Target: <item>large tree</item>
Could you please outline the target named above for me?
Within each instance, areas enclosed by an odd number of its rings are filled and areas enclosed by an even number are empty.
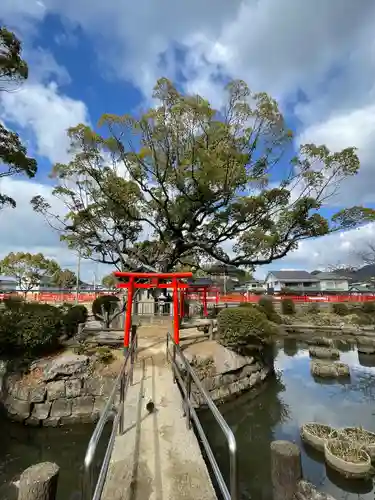
[[[108,275],[107,275],[102,278],[101,282],[103,286],[109,289],[113,289],[116,288],[116,285],[118,282],[117,278],[115,277],[113,273],[112,273]]]
[[[51,259],[45,258],[42,253],[34,254],[19,252],[15,253],[11,252],[0,261],[0,272],[3,274],[14,277],[17,281],[18,288],[25,293],[37,287],[43,278],[48,277],[53,281],[53,277],[61,270],[57,262]]]
[[[276,102],[264,93],[252,93],[244,82],[236,81],[227,86],[227,105],[219,112],[201,97],[181,94],[167,79],[160,79],[156,85],[153,96],[158,105],[139,117],[104,115],[99,123],[104,129],[102,136],[84,125],[69,129],[72,159],[68,164],[56,164],[52,173],[57,182],[53,193],[66,203],[67,213],[64,219],[52,212],[52,207],[39,196],[32,200],[33,208],[44,215],[51,224],[62,232],[62,237],[71,248],[80,249],[86,257],[124,269],[136,264],[145,264],[163,270],[170,270],[185,263],[214,261],[251,268],[283,257],[297,246],[300,241],[352,227],[373,217],[373,211],[359,207],[340,211],[328,220],[318,213],[343,179],[358,173],[359,161],[354,147],[333,154],[325,146],[303,145],[296,156],[291,157],[293,134],[287,127]]]
[[[77,286],[77,278],[76,274],[72,271],[68,269],[60,269],[53,275],[52,280],[52,282],[57,286],[63,289],[69,289]]]
[[[28,78],[28,68],[27,63],[21,58],[22,47],[21,43],[14,33],[10,32],[4,27],[0,27],[0,91],[11,91],[17,89],[20,84]],[[21,173],[26,175],[31,178],[35,176],[37,168],[36,160],[27,156],[27,150],[22,144],[17,133],[10,131],[2,124],[0,119],[0,179],[6,177]],[[9,205],[15,207],[15,200],[5,194],[0,193],[0,208],[5,205]]]

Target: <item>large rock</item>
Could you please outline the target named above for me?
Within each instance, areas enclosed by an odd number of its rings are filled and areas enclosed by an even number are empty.
[[[295,496],[297,500],[336,500],[332,496],[326,493],[320,492],[316,489],[316,487],[307,481],[303,480],[299,480],[297,491]]]
[[[82,384],[81,379],[68,379],[70,380],[66,380],[65,386],[66,392],[66,396],[69,397],[76,397],[81,395]]]
[[[45,400],[46,392],[46,386],[43,384],[38,384],[38,385],[31,388],[30,390],[29,399],[30,403],[41,403]]]
[[[53,401],[51,410],[50,415],[52,417],[63,417],[70,416],[72,411],[72,404],[71,400],[62,399],[58,399],[54,401]]]
[[[30,386],[26,384],[21,381],[17,381],[14,385],[10,386],[9,391],[9,392],[14,398],[25,401],[29,401],[30,395]]]
[[[32,417],[36,418],[37,419],[44,420],[48,418],[52,404],[47,402],[45,403],[36,403],[34,406],[32,413]]]
[[[85,380],[84,388],[87,395],[97,396],[101,396],[105,395],[109,396],[113,388],[116,380],[108,377],[92,377]]]
[[[47,385],[47,391],[48,399],[51,401],[61,398],[65,397],[65,384],[64,380],[60,380],[56,381],[50,382]]]
[[[206,341],[191,345],[184,350],[184,354],[189,362],[194,365],[203,365],[211,360],[213,363],[215,372],[217,375],[229,372],[240,370],[247,365],[251,365],[255,362],[253,357],[243,356],[237,354],[213,340]]]
[[[74,416],[89,415],[92,413],[94,404],[94,398],[89,396],[83,396],[75,398],[72,401],[72,415]]]
[[[7,410],[10,414],[15,415],[21,420],[28,418],[30,414],[30,403],[27,401],[23,401],[19,400],[11,395],[8,395],[4,403]]]
[[[76,374],[80,374],[84,373],[87,367],[89,360],[88,356],[71,354],[67,353],[68,354],[64,354],[53,360],[45,367],[43,377],[46,381],[54,379],[59,376],[70,376]]]

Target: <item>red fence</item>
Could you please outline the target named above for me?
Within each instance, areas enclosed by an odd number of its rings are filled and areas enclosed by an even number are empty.
[[[55,293],[41,292],[27,292],[27,301],[54,302],[75,302],[77,298],[75,293],[60,292]],[[101,295],[112,294],[111,292],[99,292],[95,293],[78,293],[78,302],[92,302],[97,296]],[[0,293],[0,300],[1,300],[7,297],[16,295],[23,296],[23,292],[15,293]]]
[[[291,299],[295,302],[303,303],[320,302],[326,303],[345,302],[358,302],[375,301],[375,294],[359,294],[357,295],[354,294],[350,295],[335,295],[313,296],[295,296],[287,295],[273,296],[273,299],[279,301],[286,298]],[[225,303],[240,303],[245,302],[254,303],[258,302],[261,296],[259,295],[246,295],[233,294],[229,295],[221,295],[218,302]]]
[[[300,296],[293,296],[289,295],[281,296],[273,296],[274,300],[278,301],[287,298],[291,299],[295,302],[302,303],[321,302],[325,303],[346,302],[358,302],[375,301],[375,294],[354,294],[348,295]],[[50,302],[76,302],[76,294],[64,292],[59,293],[37,292],[28,292],[27,299],[31,301]],[[207,293],[207,302],[214,303],[243,303],[241,302],[255,303],[259,301],[261,295],[251,295],[231,294],[214,296]],[[91,302],[99,295],[111,294],[114,292],[90,292],[78,293],[78,302]],[[0,293],[0,300],[12,295],[17,295],[17,293]],[[200,300],[199,294],[189,294],[189,298],[196,300]],[[18,293],[22,296],[24,294]]]

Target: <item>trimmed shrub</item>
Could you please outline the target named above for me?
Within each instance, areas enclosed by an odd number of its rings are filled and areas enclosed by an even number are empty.
[[[352,321],[356,324],[361,326],[365,326],[374,324],[375,320],[375,319],[372,315],[361,312],[363,311],[358,311],[353,317]]]
[[[310,303],[307,308],[307,312],[311,314],[319,314],[320,312],[320,307],[319,303],[313,302],[314,303]]]
[[[255,307],[238,307],[221,310],[218,316],[218,327],[219,341],[221,344],[234,350],[239,350],[247,346],[256,344],[259,345],[269,343],[276,332],[275,328],[266,318],[264,314]]]
[[[31,356],[48,352],[57,347],[59,343],[59,338],[63,331],[63,317],[60,309],[51,305],[45,304],[26,303],[18,308],[4,310],[0,315],[0,352],[12,355],[22,354],[27,356]]]
[[[370,302],[365,302],[361,305],[361,309],[363,313],[370,314],[374,314],[375,312],[375,301],[368,301]]]
[[[273,298],[271,297],[263,296],[259,299],[258,304],[259,309],[268,317],[276,312],[275,310]]]
[[[273,297],[262,296],[258,302],[257,306],[256,306],[260,312],[261,312],[266,316],[268,320],[274,322],[272,323],[280,324],[282,323],[282,319],[275,309]]]
[[[112,352],[110,348],[103,346],[96,348],[96,355],[99,362],[104,364],[106,365],[111,363],[114,359],[113,353]]]
[[[24,298],[20,296],[16,295],[10,295],[12,296],[5,297],[2,301],[6,309],[10,310],[13,309],[18,309],[24,305],[25,303]]]
[[[78,325],[87,321],[88,316],[88,312],[87,308],[83,305],[75,305],[67,310],[63,318],[64,332],[69,336],[75,335],[78,330]]]
[[[349,314],[349,309],[346,303],[335,303],[333,304],[332,305],[332,312],[340,316],[344,316]]]
[[[96,298],[92,305],[92,312],[95,317],[95,319],[103,321],[103,314],[102,309],[109,315],[113,314],[117,310],[120,300],[118,296],[112,295],[104,295]]]
[[[282,299],[281,304],[281,306],[282,314],[287,315],[293,315],[296,313],[296,309],[294,301],[292,299],[286,298],[287,299]]]

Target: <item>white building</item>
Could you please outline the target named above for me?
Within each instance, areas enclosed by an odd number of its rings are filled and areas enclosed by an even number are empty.
[[[322,272],[314,275],[319,281],[319,289],[322,291],[333,291],[344,292],[349,290],[349,282],[347,278],[332,272]]]
[[[308,290],[315,291],[319,291],[319,280],[308,272],[306,271],[270,271],[267,275],[265,281],[266,288],[268,291],[281,292],[284,288],[295,289],[302,291]]]
[[[6,276],[0,276],[0,291],[2,292],[9,291],[15,291],[17,287],[17,281],[14,277]]]

